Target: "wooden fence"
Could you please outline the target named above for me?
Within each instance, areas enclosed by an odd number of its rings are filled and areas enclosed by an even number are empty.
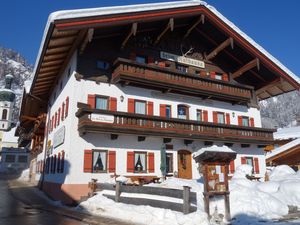
[[[146,186],[128,186],[124,185],[120,182],[116,182],[116,185],[104,183],[96,183],[94,191],[99,191],[108,190],[115,191],[115,194],[104,194],[104,196],[118,202],[129,204],[138,205],[147,205],[160,208],[169,209],[187,214],[193,212],[197,211],[197,199],[196,192],[191,192],[190,187],[186,186],[183,187],[183,190],[156,187]],[[147,198],[144,196],[138,197],[122,196],[122,193],[139,194],[143,194],[156,196],[169,197],[177,199],[176,202],[159,200],[154,197],[152,198]],[[181,199],[183,203],[179,203]]]

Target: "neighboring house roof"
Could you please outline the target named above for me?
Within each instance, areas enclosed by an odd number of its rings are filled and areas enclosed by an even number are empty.
[[[271,152],[267,153],[266,158],[267,161],[269,161],[277,156],[281,155],[280,154],[296,147],[299,145],[300,148],[300,138],[297,139],[292,141],[286,144],[281,146],[281,147],[275,149]]]
[[[2,143],[18,143],[18,137],[15,136],[15,132],[16,128],[12,128],[11,130],[7,132],[3,132]]]
[[[274,139],[277,140],[284,140],[295,139],[300,138],[300,126],[296,126],[298,127],[282,128],[278,129],[277,132],[274,133]]]

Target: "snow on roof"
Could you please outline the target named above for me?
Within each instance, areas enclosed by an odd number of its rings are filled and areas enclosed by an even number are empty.
[[[271,158],[276,155],[288,150],[289,149],[294,147],[298,145],[300,145],[300,138],[297,139],[286,144],[281,146],[282,147],[277,148],[271,152],[269,153],[267,153],[266,158],[267,159]]]
[[[13,143],[18,143],[18,137],[15,136],[15,132],[16,128],[17,127],[13,128],[9,131],[7,132],[3,132],[2,142]]]
[[[212,6],[203,1],[199,0],[189,0],[185,1],[179,1],[158,3],[154,3],[131,5],[121,6],[105,7],[84,9],[68,10],[58,11],[51,13],[48,19],[44,32],[42,40],[36,61],[34,69],[34,75],[36,72],[45,42],[50,26],[55,20],[70,19],[88,17],[96,16],[111,15],[125,13],[132,13],[157,10],[177,8],[185,7],[200,6],[200,5],[205,7],[209,10],[230,27],[238,33],[252,45],[263,54],[276,64],[280,68],[284,71],[292,78],[300,84],[300,78],[293,73],[278,60],[274,57],[262,47],[258,44],[224,16],[216,9]]]
[[[30,89],[32,82],[31,80],[27,80],[24,82],[24,86],[26,94],[28,94],[30,91]]]
[[[234,151],[230,148],[229,147],[224,145],[222,146],[212,145],[212,146],[204,148],[199,149],[197,152],[195,152],[193,157],[195,158],[203,153],[207,151],[214,152],[236,152]]]
[[[295,126],[297,127],[282,128],[278,129],[277,132],[274,133],[274,139],[277,140],[284,140],[300,138],[300,126]]]

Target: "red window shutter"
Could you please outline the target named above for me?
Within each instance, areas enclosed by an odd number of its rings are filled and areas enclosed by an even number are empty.
[[[254,124],[254,118],[250,118],[250,126],[252,127],[256,126]]]
[[[230,171],[228,172],[233,173],[235,172],[235,164],[233,159],[232,161],[230,161],[229,169]]]
[[[207,110],[203,110],[203,120],[204,122],[208,122],[208,111]]]
[[[63,122],[64,118],[65,108],[65,104],[63,101],[62,106],[61,119]]]
[[[229,81],[229,79],[228,74],[224,73],[223,72],[222,79],[224,81]]]
[[[57,125],[61,124],[60,123],[60,119],[61,115],[60,116],[61,112],[61,108],[59,108],[58,111],[58,116]]]
[[[69,103],[69,97],[67,97],[66,100],[65,113],[65,119],[68,115]]]
[[[134,113],[135,111],[134,103],[134,99],[129,98],[128,101],[128,113]]]
[[[241,164],[246,164],[246,158],[245,157],[241,157]]]
[[[149,173],[154,173],[155,169],[155,162],[154,153],[148,153],[148,169]]]
[[[116,170],[116,152],[114,151],[109,151],[108,154],[108,171],[111,172],[115,172]]]
[[[148,64],[153,64],[154,62],[154,57],[152,56],[148,56]]]
[[[230,114],[228,113],[226,113],[226,124],[230,125]]]
[[[210,72],[210,77],[213,79],[215,79],[216,75],[216,73],[214,72]]]
[[[110,111],[117,111],[117,98],[113,97],[110,97],[109,100],[109,107]]]
[[[149,101],[147,103],[147,115],[153,115],[153,102]]]
[[[127,152],[127,172],[134,172],[134,152]]]
[[[254,171],[257,175],[258,174],[260,173],[259,168],[259,163],[258,158],[254,158]]]
[[[136,53],[133,52],[129,54],[131,55],[129,56],[130,60],[131,60],[135,61],[136,59]]]
[[[84,153],[84,172],[87,173],[91,173],[92,171],[92,150],[85,150]]]
[[[95,99],[95,95],[90,95],[89,93],[88,97],[88,101],[87,101],[89,106],[92,108],[95,108],[95,102],[96,104]]]
[[[213,121],[214,123],[218,123],[217,111],[216,113],[214,110],[213,115]]]
[[[162,117],[166,117],[166,105],[164,104],[160,104],[160,116]]]
[[[243,125],[242,120],[242,116],[238,116],[238,125],[241,126]]]
[[[62,173],[64,172],[64,167],[65,153],[66,152],[62,151],[61,156],[61,161],[60,166],[61,164],[60,173]]]

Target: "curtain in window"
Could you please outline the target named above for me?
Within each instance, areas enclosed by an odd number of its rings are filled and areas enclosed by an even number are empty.
[[[201,110],[197,110],[197,121],[202,121],[202,117],[201,119],[202,115],[202,111]]]
[[[135,171],[145,171],[146,169],[146,155],[144,154],[140,154],[136,153],[135,156]]]
[[[102,171],[106,170],[106,152],[99,152],[95,151],[94,153],[93,151],[93,171]]]
[[[224,124],[225,123],[224,119],[224,115],[220,113],[217,114],[218,119],[218,123]]]
[[[96,109],[101,109],[106,110],[108,108],[107,105],[107,99],[105,98],[101,98],[97,97],[96,100]]]
[[[178,118],[183,119],[187,119],[187,110],[185,106],[178,106]]]
[[[145,102],[141,102],[137,101],[135,103],[135,113],[140,114],[146,114],[146,107]]]
[[[242,125],[245,126],[249,126],[249,122],[248,118],[243,118],[242,121]]]

